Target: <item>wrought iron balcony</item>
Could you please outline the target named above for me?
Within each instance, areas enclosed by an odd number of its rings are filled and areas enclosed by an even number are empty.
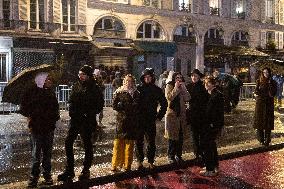
[[[215,7],[217,8],[211,7],[210,8],[210,15],[214,15],[219,16],[220,14],[220,8]]]
[[[180,11],[191,12],[191,4],[187,4],[183,2],[183,3],[180,4],[179,9]]]
[[[271,24],[275,24],[275,21],[273,17],[266,17],[266,23]]]
[[[246,12],[238,12],[237,15],[238,18],[241,19],[245,19],[246,15]]]
[[[174,34],[173,39],[175,42],[188,43],[192,43],[192,44],[196,43],[196,39],[195,36],[185,36],[179,35],[175,35]]]

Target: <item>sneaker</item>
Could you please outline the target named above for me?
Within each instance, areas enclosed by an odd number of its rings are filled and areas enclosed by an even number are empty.
[[[156,167],[153,163],[149,163],[149,169],[155,169]]]
[[[90,171],[88,170],[83,170],[79,176],[79,178],[78,176],[79,181],[89,179],[90,177]]]
[[[178,164],[180,164],[184,163],[184,159],[183,161],[182,157],[180,157],[176,156],[175,159]]]
[[[74,172],[70,172],[66,171],[61,174],[59,175],[58,176],[57,180],[60,181],[66,182],[67,181],[71,181],[75,176]]]
[[[168,162],[169,164],[173,164],[177,163],[175,159],[176,158],[168,158]]]
[[[45,180],[42,182],[42,185],[53,185],[53,179],[50,177],[48,177],[43,179]]]
[[[204,171],[200,171],[200,175],[207,177],[214,177],[218,175],[218,174],[214,169],[213,171],[203,170]]]
[[[37,182],[38,184],[39,177],[35,177],[31,176],[28,182],[28,186],[26,187],[31,188],[36,188],[37,186]]]
[[[138,162],[137,165],[137,170],[144,170],[144,167],[142,163],[140,162]]]

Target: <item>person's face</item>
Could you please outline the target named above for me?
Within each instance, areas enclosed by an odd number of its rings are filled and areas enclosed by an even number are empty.
[[[218,71],[214,71],[213,73],[213,77],[216,78],[219,76],[219,72]]]
[[[212,91],[212,90],[215,86],[210,82],[209,81],[205,81],[205,87],[207,91]]]
[[[131,77],[127,77],[125,80],[125,84],[128,89],[129,87],[129,89],[134,87],[134,82],[132,78]]]
[[[175,76],[175,82],[182,82],[183,80],[182,79],[182,75],[179,74]]]
[[[53,83],[52,79],[50,79],[52,78],[48,76],[45,81],[44,86],[44,88],[51,88]]]
[[[263,76],[267,78],[269,77],[269,73],[267,69],[264,69],[263,72]]]
[[[78,76],[80,80],[81,81],[85,81],[89,79],[89,75],[88,77],[84,72],[80,71],[79,72]]]
[[[191,75],[191,79],[193,83],[197,83],[200,79],[200,76],[198,74],[194,73],[192,74]]]
[[[152,76],[150,75],[145,75],[144,77],[144,81],[147,85],[148,84],[152,82]]]

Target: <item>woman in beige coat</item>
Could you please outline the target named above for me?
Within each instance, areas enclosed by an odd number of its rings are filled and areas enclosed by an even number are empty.
[[[185,86],[183,76],[179,73],[170,72],[168,79],[169,82],[167,83],[165,91],[165,95],[168,102],[168,106],[165,118],[165,138],[168,139],[168,157],[169,163],[182,163],[182,152],[183,140],[184,136],[188,129],[186,128],[187,124],[186,119],[186,102],[190,100],[190,96]]]

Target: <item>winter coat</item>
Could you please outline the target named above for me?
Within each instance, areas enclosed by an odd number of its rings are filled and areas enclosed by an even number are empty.
[[[274,96],[276,95],[277,89],[277,85],[275,81],[271,79],[269,83],[262,83],[258,80],[257,79],[255,93],[257,95],[256,100],[255,113],[254,118],[254,122],[253,126],[255,129],[268,130],[273,130],[274,128]]]
[[[128,92],[124,90],[121,87],[116,90],[114,94],[113,105],[113,109],[117,111],[116,120],[116,133],[115,138],[134,140],[136,139],[136,132],[138,127],[139,119],[139,100],[140,94],[136,89],[132,97]]]
[[[103,110],[104,102],[103,96],[101,91],[95,80],[91,79],[84,82],[80,81],[76,82],[72,87],[72,90],[70,95],[69,104],[70,102],[69,110],[69,114],[71,118],[71,126],[74,126],[79,128],[82,127],[86,127],[86,124],[77,124],[83,121],[88,124],[87,125],[88,129],[92,130],[95,129],[96,125],[97,125],[96,118],[96,114],[100,113]],[[72,123],[77,123],[75,124],[77,125],[72,125]]]
[[[179,138],[179,132],[181,128],[185,137],[189,133],[186,131],[190,130],[187,128],[186,115],[186,107],[185,103],[190,100],[190,96],[187,90],[183,91],[182,89],[174,87],[173,85],[169,84],[166,85],[165,94],[166,98],[169,105],[165,116],[165,138],[173,140],[178,140]],[[171,109],[171,105],[176,97],[179,96],[179,110],[180,108],[179,116],[175,110]]]
[[[217,131],[221,130],[224,126],[224,97],[222,93],[216,88],[215,89],[214,88],[209,96],[209,99],[206,108],[205,116],[204,116],[208,127]]]
[[[161,88],[152,83],[151,84],[147,84],[143,83],[143,84],[138,86],[137,89],[140,93],[140,100],[139,107],[141,111],[142,116],[141,119],[145,120],[154,121],[157,119],[161,120],[164,116],[166,112],[167,106],[167,101],[163,92]],[[160,105],[160,108],[158,112],[157,111],[158,105]]]
[[[20,111],[23,116],[31,118],[28,124],[28,126],[33,134],[38,134],[43,135],[52,131],[54,131],[56,122],[60,118],[59,113],[59,107],[57,99],[55,93],[50,89],[46,89],[35,86],[31,88],[24,94],[22,101]]]
[[[190,83],[187,87],[187,89],[189,93],[191,98],[189,102],[189,119],[191,124],[199,126],[197,125],[204,123],[204,113],[206,112],[206,108],[208,101],[209,95],[204,86],[201,80],[200,80],[196,83]]]

